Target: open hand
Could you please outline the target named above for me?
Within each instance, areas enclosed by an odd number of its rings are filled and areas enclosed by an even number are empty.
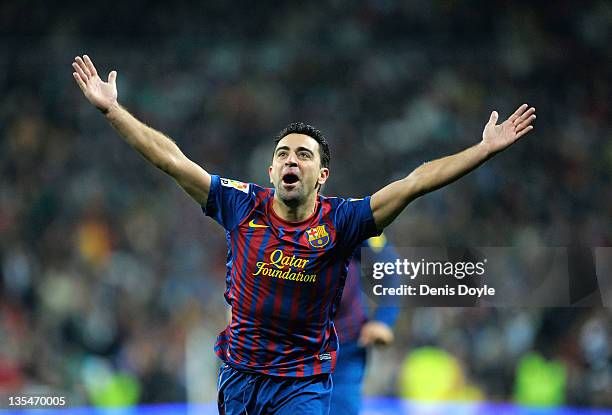
[[[498,114],[495,110],[492,112],[489,120],[484,129],[482,143],[491,155],[501,151],[515,142],[534,128],[532,124],[536,117],[534,107],[528,108],[528,104],[523,104],[506,120],[497,126]]]
[[[75,71],[73,75],[78,85],[90,103],[95,106],[104,113],[107,113],[111,107],[117,104],[116,71],[111,71],[108,76],[108,82],[102,81],[98,74],[94,65],[90,58],[85,54],[82,59],[78,55],[72,65]]]

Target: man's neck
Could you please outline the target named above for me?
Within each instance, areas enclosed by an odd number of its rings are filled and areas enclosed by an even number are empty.
[[[275,214],[284,220],[290,222],[299,222],[306,219],[312,215],[316,207],[317,193],[314,193],[306,202],[294,207],[286,204],[275,195],[273,200],[272,207]]]

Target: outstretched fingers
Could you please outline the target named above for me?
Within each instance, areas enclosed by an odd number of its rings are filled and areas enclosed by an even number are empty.
[[[518,107],[516,111],[510,116],[508,120],[511,122],[513,122],[521,116],[525,111],[528,107],[528,105],[527,104],[523,104],[519,107]]]
[[[77,65],[86,76],[85,80],[86,79],[89,79],[92,75],[89,69],[82,58],[79,56],[78,56],[75,58],[75,62]]]
[[[531,107],[521,115],[521,116],[514,120],[513,125],[516,135],[517,139],[521,137],[526,134],[534,128],[532,124],[536,118],[535,112],[535,108]]]
[[[89,77],[85,71],[84,71],[82,66],[76,61],[74,62],[73,62],[72,66],[76,73],[85,84],[88,81]],[[76,58],[79,59],[81,58]]]
[[[73,76],[75,79],[78,85],[84,94],[86,91],[86,84],[81,77],[78,72],[73,72]]]
[[[517,132],[516,137],[518,139],[522,137],[522,136],[526,134],[534,128],[532,125],[530,125],[528,126],[520,131],[521,132]]]
[[[530,117],[525,120],[521,123],[516,126],[516,131],[519,132],[521,131],[530,125],[536,118],[536,116],[535,115],[531,115]]]
[[[98,75],[95,67],[88,55],[84,55],[84,60],[86,67],[89,71],[89,72],[92,76],[96,76]]]
[[[531,107],[520,116],[514,120],[513,119],[513,124],[517,126],[524,122],[524,121],[528,119],[534,114],[535,114],[535,108]]]
[[[515,127],[517,132],[519,132],[523,129],[530,125],[536,118],[535,112],[535,108],[532,107],[527,111],[513,123]]]

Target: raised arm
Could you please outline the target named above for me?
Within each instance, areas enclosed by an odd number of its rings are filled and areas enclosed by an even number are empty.
[[[381,230],[392,222],[403,209],[412,201],[418,197],[442,187],[458,179],[476,168],[497,153],[508,147],[533,129],[532,123],[535,119],[535,107],[528,108],[527,104],[523,104],[505,121],[497,126],[498,113],[493,111],[484,129],[481,142],[459,153],[429,162],[422,165],[409,174],[406,178],[391,183],[374,194],[371,199],[371,207],[377,228]]]
[[[106,82],[101,80],[92,61],[88,56],[84,54],[83,58],[77,56],[72,65],[74,69],[73,75],[78,85],[90,103],[100,110],[112,126],[128,144],[136,150],[147,160],[155,166],[169,175],[194,199],[200,204],[206,204],[211,183],[211,177],[206,171],[186,157],[172,139],[139,121],[117,102],[116,71],[111,71]]]

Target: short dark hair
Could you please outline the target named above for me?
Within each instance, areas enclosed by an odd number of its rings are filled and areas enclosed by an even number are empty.
[[[290,134],[303,134],[309,136],[319,143],[319,153],[322,167],[329,168],[331,156],[329,146],[321,131],[312,126],[302,122],[294,122],[285,127],[275,138],[274,142],[275,148],[284,137]]]

